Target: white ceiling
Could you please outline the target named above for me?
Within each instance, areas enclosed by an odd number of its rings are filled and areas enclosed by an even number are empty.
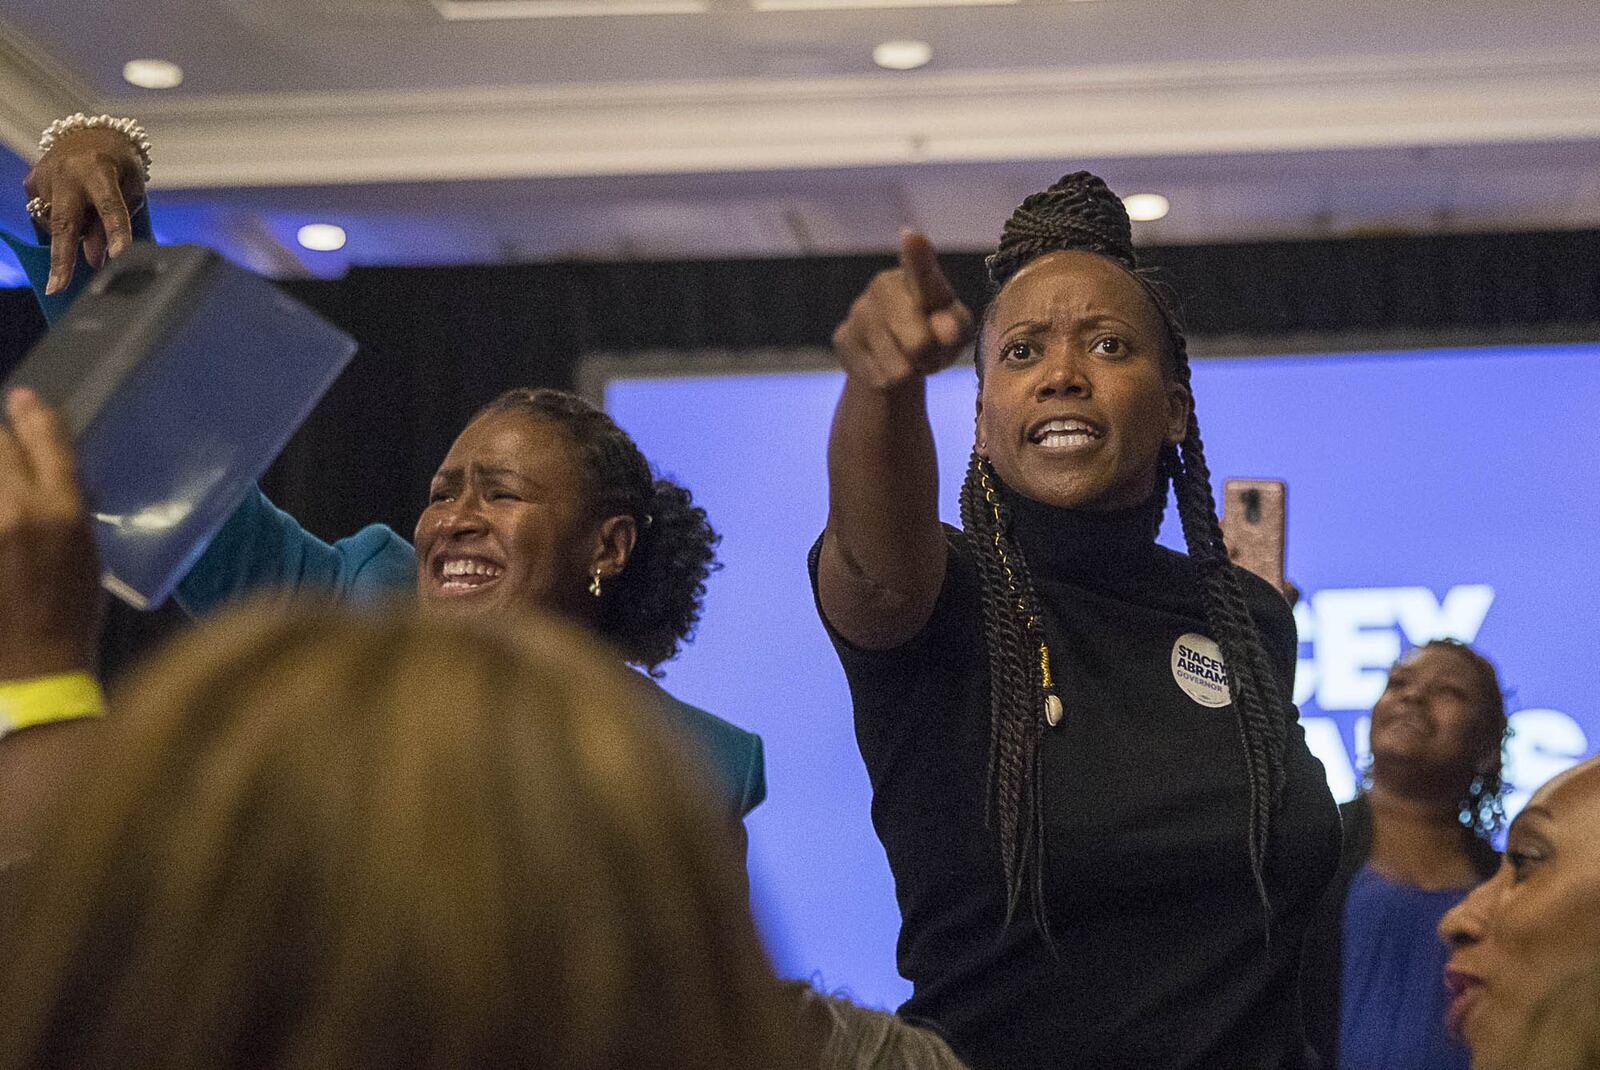
[[[68,0],[9,0],[0,6],[5,18],[101,96],[122,96],[121,63],[134,55],[172,58],[189,73],[184,95],[418,90],[471,87],[846,77],[873,73],[870,48],[885,37],[918,37],[935,46],[934,71],[1084,70],[1103,67],[1404,56],[1495,50],[1572,52],[1600,48],[1600,23],[1593,4],[1575,0],[1026,0],[1013,6],[931,7],[825,12],[760,12],[747,0],[708,0],[709,12],[695,15],[454,21],[443,19],[432,0],[119,0],[90,4]],[[518,0],[499,0],[508,10],[523,6]]]
[[[1144,227],[1146,240],[1193,241],[1325,235],[1393,229],[1436,231],[1600,225],[1600,25],[1594,0],[1028,0],[1012,5],[783,13],[751,9],[756,0],[706,0],[699,15],[447,20],[432,0],[120,0],[91,14],[64,0],[0,0],[0,139],[24,154],[46,120],[77,107],[139,115],[156,139],[155,179],[167,237],[207,240],[268,271],[334,273],[350,262],[437,262],[551,258],[770,255],[885,249],[902,222],[926,226],[950,248],[983,248],[1019,197],[1078,165],[1098,170],[1122,192],[1153,188],[1172,198],[1172,216]],[[167,57],[185,67],[185,85],[163,94],[131,89],[119,77],[123,61],[139,56]],[[924,70],[892,74],[872,67],[871,46],[891,36],[927,39],[936,57]],[[309,254],[293,246],[298,223],[325,218],[346,224],[352,244],[340,254]],[[528,0],[484,0],[525,9]]]

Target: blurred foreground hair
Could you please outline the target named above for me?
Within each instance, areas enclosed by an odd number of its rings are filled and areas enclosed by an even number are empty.
[[[722,824],[672,740],[662,735],[631,675],[573,631],[550,623],[499,631],[410,615],[244,609],[181,638],[119,691],[108,737],[23,880],[23,916],[0,963],[0,1070],[105,1067],[180,1070],[551,1067],[563,1070],[724,1070],[789,1066],[793,1014],[764,957]]]

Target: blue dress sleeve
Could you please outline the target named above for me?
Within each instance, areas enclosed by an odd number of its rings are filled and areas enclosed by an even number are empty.
[[[190,615],[199,616],[256,591],[277,589],[292,593],[322,593],[340,601],[373,602],[413,591],[415,582],[415,553],[410,544],[389,527],[373,523],[354,535],[329,545],[305,530],[292,516],[274,505],[256,489],[236,509],[177,588],[176,600]]]
[[[47,297],[44,292],[50,269],[50,247],[48,242],[39,245],[0,229],[0,238],[9,246],[23,268],[46,320],[53,325],[61,318],[78,294],[89,284],[95,271],[84,258],[80,245],[72,281],[65,290]],[[148,204],[132,215],[131,222],[134,239],[141,241],[154,241]]]

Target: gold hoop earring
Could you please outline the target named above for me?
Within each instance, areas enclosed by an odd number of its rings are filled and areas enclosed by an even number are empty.
[[[600,570],[596,569],[592,575],[588,588],[590,594],[596,598],[602,597],[602,578]]]

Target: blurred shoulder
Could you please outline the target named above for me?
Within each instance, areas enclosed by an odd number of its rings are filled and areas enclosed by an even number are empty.
[[[764,799],[766,792],[763,741],[759,735],[679,699],[653,682],[649,681],[658,698],[658,703],[670,724],[700,750],[712,767],[733,808],[740,814],[747,813]]]

